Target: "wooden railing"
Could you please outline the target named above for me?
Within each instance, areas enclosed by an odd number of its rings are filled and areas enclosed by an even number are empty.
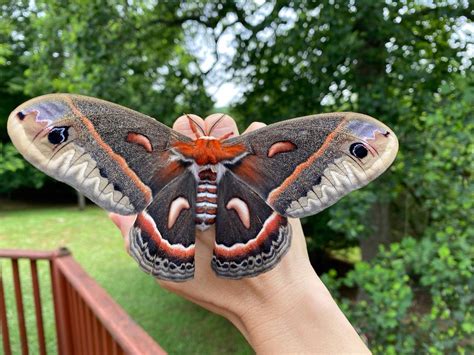
[[[125,312],[81,267],[65,248],[54,251],[0,250],[0,260],[6,258],[11,260],[14,293],[21,353],[25,355],[29,353],[30,345],[28,341],[23,293],[19,260],[24,259],[29,260],[31,276],[36,330],[38,345],[38,352],[42,355],[47,353],[47,341],[45,336],[41,290],[38,274],[38,261],[45,260],[49,266],[56,332],[57,352],[63,354],[165,354],[164,350],[128,316]],[[5,289],[1,269],[0,271],[0,318],[3,352],[6,355],[12,354],[12,350],[9,323],[7,313]]]

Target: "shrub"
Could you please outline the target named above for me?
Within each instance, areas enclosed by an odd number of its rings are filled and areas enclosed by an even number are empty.
[[[474,87],[471,79],[448,89],[444,100],[440,102],[438,108],[420,118],[418,138],[416,142],[401,141],[401,149],[410,144],[415,147],[417,154],[405,155],[397,168],[403,170],[404,186],[409,188],[414,210],[405,211],[406,216],[400,220],[410,220],[416,228],[393,227],[401,235],[400,241],[381,247],[378,256],[368,262],[361,262],[343,278],[337,279],[334,272],[324,276],[324,280],[338,298],[337,289],[342,286],[358,287],[360,292],[357,302],[340,299],[346,313],[353,323],[367,336],[370,348],[376,353],[466,353],[474,351],[474,264],[474,227],[472,223],[472,212],[474,208],[472,177],[474,144],[472,140],[474,125],[472,121],[473,111]],[[351,225],[346,221],[344,226],[350,229]]]
[[[0,194],[6,193],[15,189],[22,187],[31,187],[40,188],[44,183],[46,176],[22,158],[16,149],[12,144],[0,142]]]

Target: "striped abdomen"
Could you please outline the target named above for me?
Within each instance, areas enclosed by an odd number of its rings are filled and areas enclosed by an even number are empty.
[[[199,172],[199,179],[197,189],[196,217],[195,219],[196,227],[203,231],[213,224],[214,224],[217,212],[217,174],[210,169],[206,169]]]

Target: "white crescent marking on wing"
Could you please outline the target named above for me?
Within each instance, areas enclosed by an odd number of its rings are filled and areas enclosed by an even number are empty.
[[[168,218],[168,222],[167,226],[170,230],[172,228],[180,214],[183,209],[185,209],[186,210],[190,208],[189,202],[183,197],[179,197],[172,201],[172,202],[170,206]]]
[[[245,228],[249,229],[250,227],[250,215],[248,205],[242,200],[238,198],[233,198],[227,203],[226,207],[228,210],[233,209],[236,211]]]

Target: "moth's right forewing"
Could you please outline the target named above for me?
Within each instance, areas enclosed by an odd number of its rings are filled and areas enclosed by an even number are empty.
[[[355,113],[333,113],[303,117],[277,123],[227,141],[227,144],[244,144],[249,154],[235,164],[227,166],[234,174],[256,192],[276,211],[284,216],[295,217],[303,217],[317,213],[331,205],[350,192],[367,184],[386,170],[393,161],[398,150],[398,142],[394,133],[384,124],[368,116]]]

